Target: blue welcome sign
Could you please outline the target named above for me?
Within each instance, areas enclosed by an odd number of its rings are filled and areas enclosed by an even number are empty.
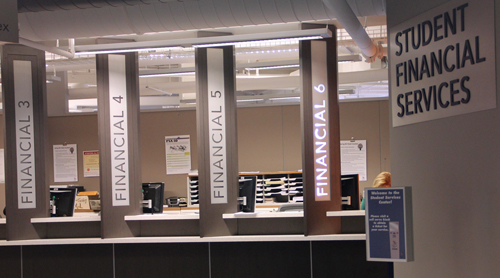
[[[367,261],[381,261],[404,262],[413,261],[412,213],[411,204],[411,187],[391,187],[387,188],[365,188],[366,208]]]

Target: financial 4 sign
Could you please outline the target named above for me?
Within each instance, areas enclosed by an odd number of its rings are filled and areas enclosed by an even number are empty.
[[[130,184],[129,177],[129,163],[127,105],[125,66],[125,56],[121,55],[109,55],[109,92],[110,126],[111,162],[113,202],[113,206],[127,206],[130,204],[129,191]]]
[[[392,117],[393,127],[495,108],[496,104],[496,98],[494,26],[494,4],[492,0],[481,0],[473,1],[453,0],[390,29],[390,60]]]

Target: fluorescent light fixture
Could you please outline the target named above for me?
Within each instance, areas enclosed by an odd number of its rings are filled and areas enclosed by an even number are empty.
[[[251,43],[255,44],[274,43],[279,42],[277,43],[290,41],[307,40],[314,40],[321,39],[325,38],[325,37],[318,35],[316,36],[297,37],[287,38],[282,38],[263,40],[253,40],[241,41],[225,42],[217,43],[203,44],[193,45],[193,47],[198,48],[218,47],[235,45],[235,46],[247,44]]]
[[[140,74],[139,77],[147,78],[148,77],[161,77],[176,76],[189,75],[193,75],[196,73],[193,71],[189,72],[176,72],[166,73],[148,74]]]
[[[53,75],[47,75],[46,78],[47,81],[55,81],[59,82],[61,81],[61,77]]]
[[[263,101],[265,100],[261,98],[258,98],[254,99],[240,99],[236,101],[238,102],[256,102]]]
[[[300,97],[279,97],[275,98],[269,98],[270,101],[283,100],[300,100]]]
[[[332,37],[331,31],[327,28],[318,28],[314,29],[298,30],[275,32],[219,36],[195,38],[178,39],[154,41],[128,42],[105,44],[100,44],[75,46],[75,55],[96,54],[100,54],[119,53],[137,51],[145,51],[164,50],[181,47],[203,47],[242,44],[242,43],[255,42],[262,43],[272,41],[274,42],[282,40],[306,40],[328,38]]]
[[[353,54],[355,55],[342,55],[338,56],[338,61],[339,63],[344,62],[355,62],[362,61],[362,56],[358,54]]]
[[[102,54],[125,53],[129,52],[140,51],[149,52],[166,51],[179,48],[180,47],[154,47],[152,48],[134,48],[114,49],[94,50],[75,52],[75,55],[83,55]],[[124,43],[116,43],[115,45],[126,44]],[[100,44],[96,44],[97,47]],[[83,48],[83,45],[82,47],[79,48]]]
[[[262,67],[244,68],[247,70],[266,70],[273,69],[290,68],[296,68],[300,66],[299,64],[294,64],[290,65],[282,65],[272,66]]]
[[[174,48],[179,48],[177,47],[161,47],[159,48],[142,48],[138,49],[134,48],[116,49],[102,50],[86,51],[76,52],[75,55],[82,55],[103,54],[124,53],[138,51],[143,51],[145,52],[150,51],[154,52],[161,51],[166,51],[171,50]],[[125,43],[121,43],[119,44],[123,44]]]
[[[193,75],[195,74],[195,68],[193,67],[186,67],[182,68],[174,68],[155,70],[140,70],[139,75],[139,77],[157,77],[172,76]]]
[[[340,95],[351,95],[355,94],[355,91],[352,89],[340,89],[339,92]]]
[[[149,86],[150,85],[146,85],[145,88],[148,89],[156,91],[168,96],[180,96],[177,94],[173,94],[158,88]],[[142,97],[146,97],[148,96],[144,96]]]

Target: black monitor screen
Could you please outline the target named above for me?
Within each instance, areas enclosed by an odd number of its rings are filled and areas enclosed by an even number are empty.
[[[73,216],[76,196],[77,194],[77,189],[69,187],[67,188],[58,188],[55,191],[54,188],[51,188],[50,193],[50,199],[56,207],[55,214],[51,212],[52,215],[57,217],[66,216]]]
[[[356,173],[352,175],[341,175],[341,187],[342,197],[350,197],[351,201],[351,205],[342,205],[342,209],[345,210],[359,210],[360,208],[359,195],[359,177]]]
[[[164,188],[164,182],[157,182],[153,183],[142,183],[143,195],[143,200],[151,200],[152,204],[151,208],[147,207],[148,206],[143,207],[143,213],[163,213]]]
[[[257,177],[255,176],[246,176],[239,180],[239,197],[245,197],[246,199],[246,204],[242,203],[240,203],[239,208],[240,211],[245,212],[254,212],[255,210],[256,196],[256,183]]]

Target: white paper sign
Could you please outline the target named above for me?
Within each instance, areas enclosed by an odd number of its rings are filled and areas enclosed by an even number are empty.
[[[496,104],[495,42],[494,5],[494,0],[477,0],[473,1],[459,0],[453,0],[420,15],[390,29],[390,83],[392,114],[392,121],[394,127],[495,108]]]
[[[66,145],[53,145],[54,170],[54,182],[74,182],[78,181],[77,155],[77,144],[70,144]]]
[[[184,135],[180,136],[166,136],[165,139],[166,165],[166,169],[167,175],[174,174],[188,174],[191,169],[191,164],[190,141],[190,135]]]
[[[112,189],[112,194],[113,206],[127,206],[130,204],[129,193],[129,171],[128,136],[127,108],[125,59],[125,55],[109,55],[109,80],[110,130],[111,159]]]
[[[223,204],[227,203],[227,182],[226,131],[225,99],[224,84],[223,49],[207,49],[208,102],[209,114],[208,112],[209,123],[210,170],[211,192],[211,204]]]
[[[341,175],[358,174],[360,181],[367,181],[367,171],[366,140],[355,140],[349,141],[341,141]]]
[[[32,75],[31,61],[13,61],[14,75],[15,108],[16,128],[16,149],[17,171],[18,209],[27,209],[36,208],[36,180],[35,157],[34,127],[33,106]]]

